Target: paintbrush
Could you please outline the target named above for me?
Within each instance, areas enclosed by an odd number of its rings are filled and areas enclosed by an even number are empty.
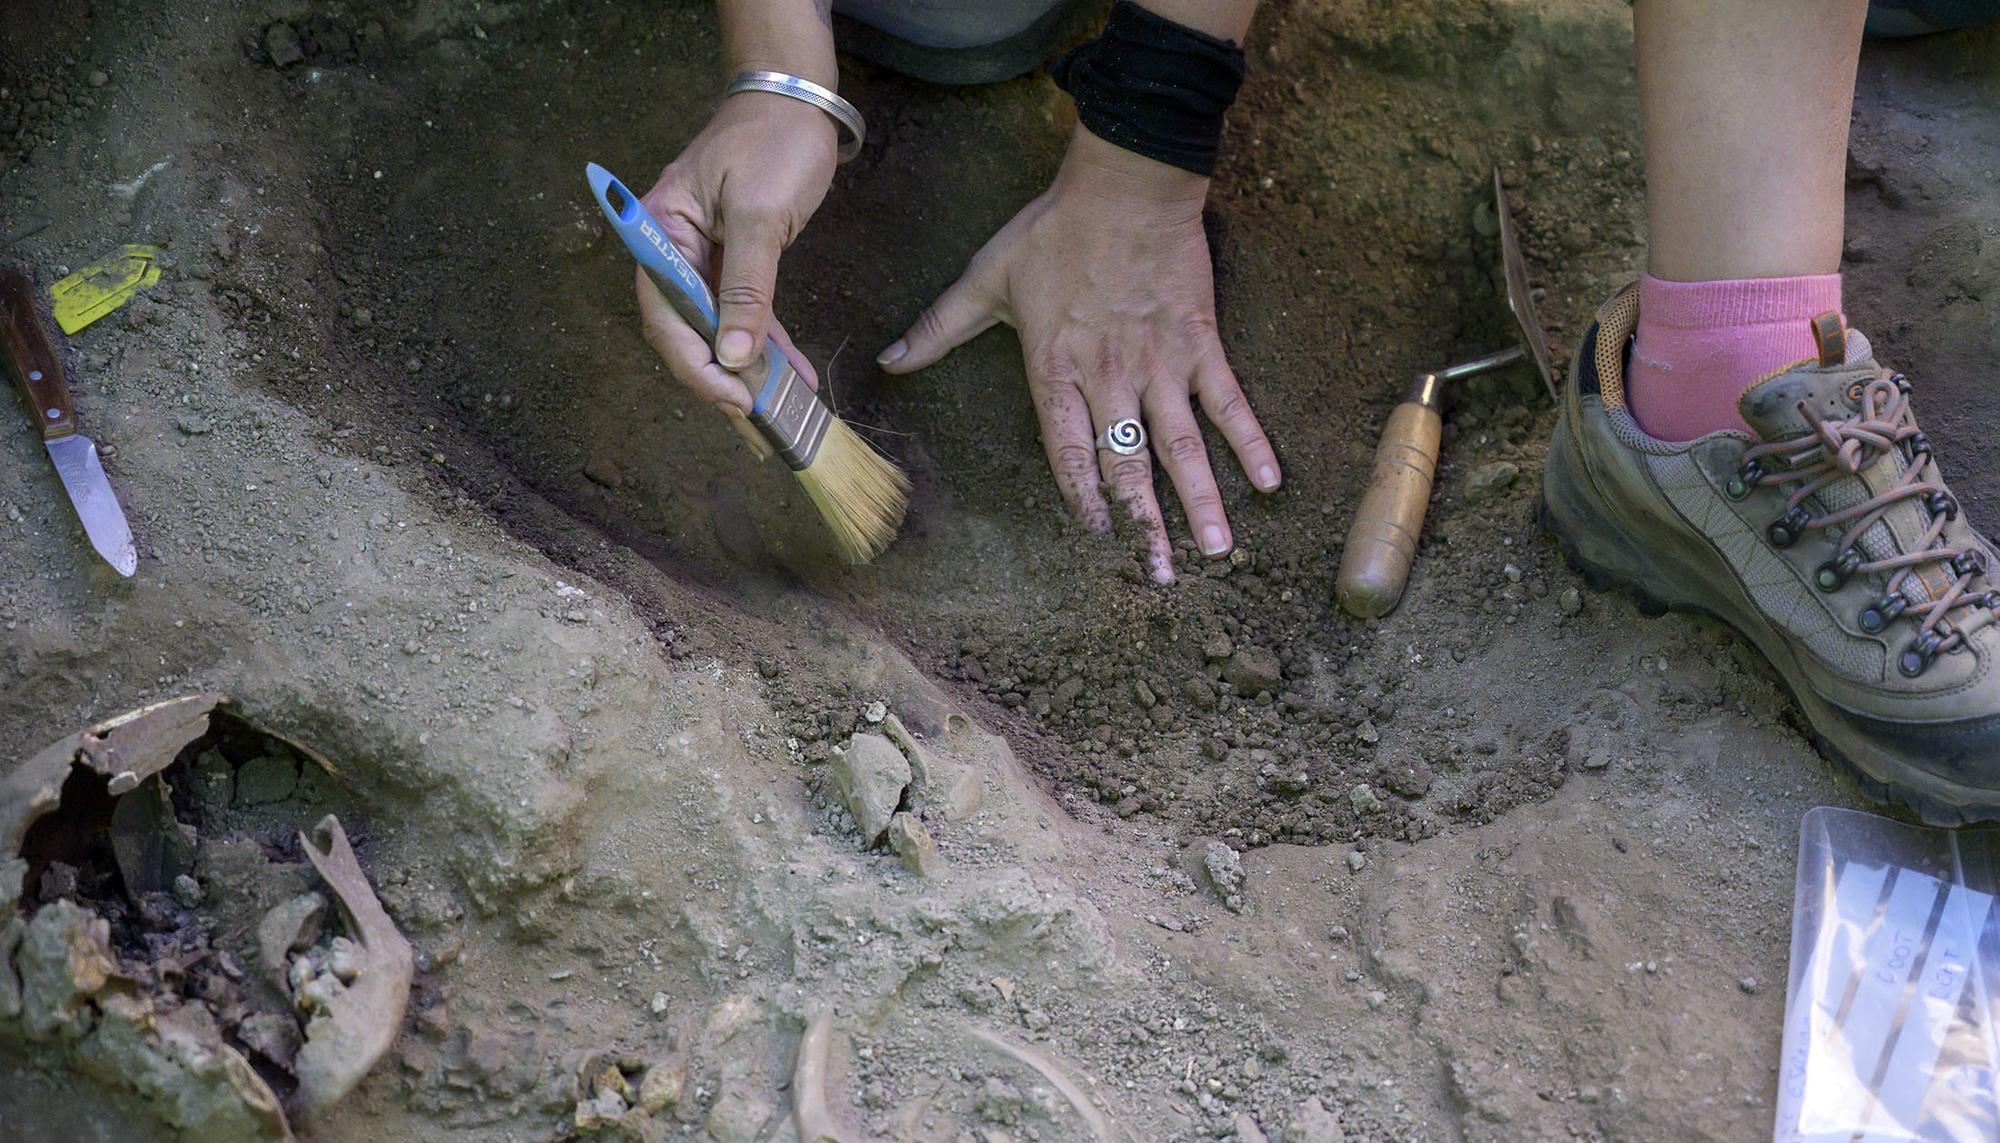
[[[743,369],[732,371],[745,380],[755,398],[747,419],[734,407],[724,407],[762,460],[774,452],[792,468],[806,494],[827,523],[844,558],[853,565],[870,561],[892,542],[906,512],[909,482],[905,474],[836,414],[812,388],[776,341],[767,337],[761,357]],[[609,221],[665,301],[713,345],[717,336],[718,312],[709,287],[633,193],[605,169],[593,163],[586,166],[587,179]]]

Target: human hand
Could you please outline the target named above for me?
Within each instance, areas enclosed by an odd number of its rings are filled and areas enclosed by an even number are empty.
[[[1094,447],[1099,432],[1120,418],[1140,418],[1184,508],[1200,550],[1211,559],[1228,555],[1234,544],[1192,406],[1195,400],[1220,428],[1256,489],[1273,492],[1282,480],[1274,453],[1227,363],[1215,322],[1211,262],[1200,216],[1208,179],[1115,147],[1079,127],[1057,179],[976,254],[962,275],[877,362],[898,375],[926,367],[998,321],[1018,330],[1048,461],[1069,508],[1094,531],[1110,531],[1112,520],[1102,485],[1147,534],[1151,572],[1158,583],[1172,580],[1171,549],[1153,487],[1151,463],[1145,451],[1125,457]]]
[[[641,201],[716,295],[719,320],[715,350],[664,301],[641,269],[635,279],[644,335],[678,381],[704,400],[749,412],[753,396],[734,370],[756,362],[767,335],[775,339],[808,382],[817,389],[817,375],[771,314],[780,253],[795,239],[825,196],[836,164],[837,128],[824,112],[795,100],[767,93],[747,92],[726,98],[705,128],[665,170]]]

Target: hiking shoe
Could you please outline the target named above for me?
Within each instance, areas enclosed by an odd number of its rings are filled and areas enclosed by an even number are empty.
[[[1910,807],[1930,823],[1949,825],[2000,818],[2000,592],[1987,575],[1994,548],[1966,522],[1911,411],[1909,381],[1876,365],[1865,338],[1829,312],[1812,322],[1820,354],[1754,382],[1740,397],[1739,410],[1758,438],[1730,428],[1679,444],[1646,435],[1626,408],[1624,375],[1629,343],[1639,317],[1638,291],[1628,286],[1603,305],[1577,352],[1545,470],[1541,519],[1592,586],[1628,588],[1651,614],[1673,608],[1707,612],[1732,626],[1766,656],[1803,710],[1820,752],[1849,769],[1871,795]]]

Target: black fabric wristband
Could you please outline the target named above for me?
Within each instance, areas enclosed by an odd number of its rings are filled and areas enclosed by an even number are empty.
[[[1234,99],[1245,72],[1241,47],[1159,16],[1128,0],[1117,0],[1103,35],[1059,58],[1050,69],[1056,84],[1075,99],[1079,120],[1089,131],[1125,149],[1204,176],[1213,172],[1219,148],[1224,113]]]

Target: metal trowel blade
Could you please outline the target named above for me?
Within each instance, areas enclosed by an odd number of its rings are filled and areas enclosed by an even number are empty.
[[[1523,258],[1500,174],[1496,167],[1493,178],[1496,208],[1508,305],[1520,326],[1526,346],[1552,399],[1560,405],[1560,398],[1555,384],[1545,332],[1534,305]]]

